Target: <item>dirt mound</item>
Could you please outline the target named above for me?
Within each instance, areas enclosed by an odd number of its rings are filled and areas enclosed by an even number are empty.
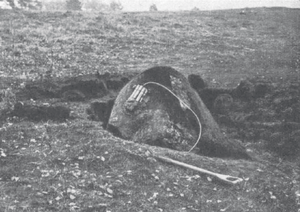
[[[23,118],[34,121],[46,121],[50,120],[59,121],[64,121],[69,118],[70,118],[70,109],[66,107],[62,106],[54,106],[47,104],[48,105],[43,105],[25,104],[21,102],[19,102],[14,105],[14,109],[7,115],[9,116]]]
[[[107,95],[111,91],[115,92],[120,90],[129,80],[128,78],[123,76],[117,75],[114,76],[107,73],[101,75],[97,72],[98,73],[92,74],[80,75],[75,77],[67,78],[52,78],[44,80],[40,80],[26,83],[25,88],[22,89],[16,94],[19,100],[27,100],[31,99],[35,100],[51,98],[60,98],[66,101],[83,101],[88,100],[92,98],[101,98]]]

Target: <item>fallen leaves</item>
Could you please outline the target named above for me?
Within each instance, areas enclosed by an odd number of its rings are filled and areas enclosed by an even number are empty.
[[[1,149],[0,147],[0,157],[7,157],[7,155],[2,147]]]

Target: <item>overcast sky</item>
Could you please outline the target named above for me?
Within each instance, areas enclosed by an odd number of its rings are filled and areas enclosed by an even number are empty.
[[[235,8],[256,7],[283,7],[300,8],[300,0],[241,0],[119,0],[124,7],[123,11],[148,11],[151,4],[156,4],[158,10],[189,10],[195,7],[197,7],[201,10],[227,9]],[[110,0],[105,0],[108,1]]]

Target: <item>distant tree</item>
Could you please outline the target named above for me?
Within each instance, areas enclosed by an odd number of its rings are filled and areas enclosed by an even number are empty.
[[[109,5],[101,2],[102,1],[96,0],[89,0],[85,1],[85,2],[83,6],[83,9],[87,10],[100,11],[105,11],[109,10]]]
[[[152,4],[149,9],[149,11],[158,11],[157,6],[154,4]]]
[[[120,2],[117,2],[113,0],[114,1],[111,1],[110,5],[110,9],[114,11],[119,11],[123,9],[123,7]]]
[[[13,10],[14,9],[18,8],[21,9],[30,9],[35,10],[40,9],[42,8],[42,4],[40,0],[7,0],[7,1]]]
[[[31,2],[31,0],[20,0],[18,1],[20,6],[20,7],[25,9],[29,8],[29,6]]]
[[[30,9],[34,10],[41,9],[42,7],[42,3],[38,0],[19,0],[19,4],[21,8],[26,9]]]
[[[40,9],[38,10],[42,9],[42,2],[39,0],[34,0],[32,5],[34,8],[35,9]]]
[[[198,12],[199,10],[199,8],[195,7],[190,11],[194,12]]]
[[[43,7],[41,7],[45,10],[51,10],[49,11],[53,10],[55,11],[58,10],[65,10],[66,8],[66,2],[64,1],[43,1]]]
[[[14,0],[7,0],[7,1],[12,8],[15,8]]]
[[[69,10],[81,10],[82,6],[82,3],[78,0],[68,0],[66,3],[66,9]]]

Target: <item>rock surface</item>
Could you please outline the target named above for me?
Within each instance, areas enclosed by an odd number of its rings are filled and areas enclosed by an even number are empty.
[[[143,72],[131,80],[120,92],[115,101],[108,123],[108,129],[118,136],[135,142],[166,147],[183,151],[189,151],[197,140],[199,132],[199,125],[197,119],[189,109],[190,108],[194,111],[201,123],[202,127],[202,135],[200,141],[194,151],[199,154],[220,157],[245,158],[250,158],[243,147],[240,144],[230,140],[220,131],[219,127],[197,93],[191,88],[187,80],[182,74],[170,67],[154,67]],[[133,98],[136,87],[141,89],[136,98]],[[173,95],[174,93],[178,98]]]

